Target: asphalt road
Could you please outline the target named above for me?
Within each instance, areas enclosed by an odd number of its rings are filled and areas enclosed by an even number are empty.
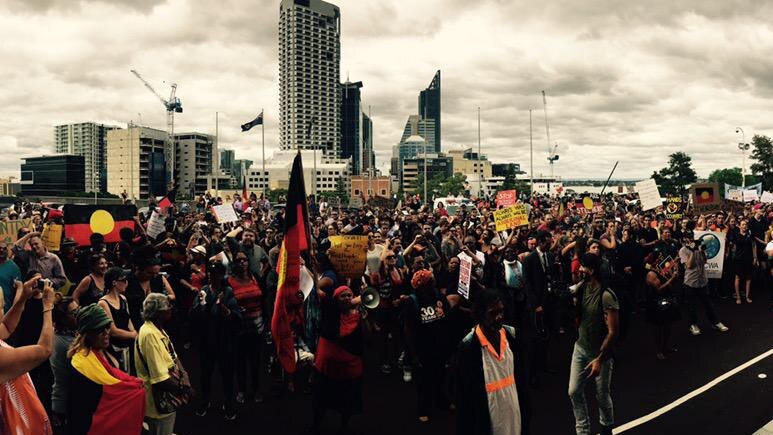
[[[766,297],[758,293],[753,304],[736,306],[732,300],[714,300],[720,319],[731,329],[723,334],[711,329],[701,311],[698,316],[704,333],[696,337],[689,334],[685,316],[673,326],[672,344],[679,349],[665,361],[656,360],[651,329],[640,313],[634,316],[628,341],[615,351],[616,359],[612,384],[616,426],[632,421],[664,406],[761,354],[773,348],[773,310]],[[750,435],[773,419],[773,355],[744,370],[665,414],[623,433],[634,435],[659,434]],[[433,414],[430,423],[421,424],[415,419],[415,386],[403,382],[400,374],[382,375],[376,362],[369,358],[365,378],[365,413],[352,419],[352,426],[356,434],[446,435],[455,433],[453,414],[449,410]],[[239,405],[237,421],[224,421],[221,412],[212,411],[205,417],[196,417],[191,407],[178,412],[176,433],[180,435],[229,434],[301,434],[311,423],[310,396],[300,391],[295,393],[270,394],[263,403]],[[574,422],[567,391],[569,361],[573,342],[569,336],[560,336],[551,347],[550,360],[557,373],[543,376],[540,387],[533,391],[533,434],[573,434]],[[197,358],[192,349],[181,356],[197,382]],[[338,415],[328,414],[323,425],[324,433],[336,434]],[[586,390],[592,418],[597,421],[592,383]],[[218,395],[218,378],[215,374],[213,392]],[[763,379],[757,376],[764,373],[769,376]]]

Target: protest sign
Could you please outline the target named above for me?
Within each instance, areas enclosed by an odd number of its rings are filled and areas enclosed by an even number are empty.
[[[676,219],[682,219],[684,215],[683,208],[684,204],[681,197],[669,197],[666,201],[666,205],[665,214],[667,219],[675,220]]]
[[[460,264],[459,266],[460,270],[458,288],[458,293],[464,297],[464,298],[469,299],[469,291],[471,278],[472,266],[472,258],[468,255],[464,253],[460,253],[458,256],[460,260]]]
[[[528,213],[524,205],[520,204],[518,204],[499,210],[494,211],[494,218],[496,227],[496,231],[502,231],[506,229],[511,229],[526,225],[528,225]]]
[[[41,238],[45,246],[49,251],[54,252],[58,252],[60,248],[63,230],[63,225],[55,224],[46,224],[41,235]]]
[[[761,196],[760,201],[764,203],[773,203],[773,193],[766,191],[764,191]]]
[[[747,189],[742,191],[743,198],[743,202],[746,202],[759,201],[759,195],[756,189]]]
[[[235,222],[239,220],[232,205],[226,204],[220,205],[212,206],[212,210],[215,216],[218,223],[224,223]]]
[[[146,231],[147,235],[154,239],[160,234],[165,231],[165,219],[157,211],[153,211],[148,223]]]
[[[368,245],[368,236],[341,235],[339,236],[331,236],[328,238],[330,242],[330,247],[327,252],[329,258],[339,276],[350,278],[356,278],[362,276],[365,270]]]
[[[662,205],[660,194],[655,180],[650,178],[636,183],[635,188],[637,193],[639,194],[642,210],[645,211],[656,208]]]
[[[693,204],[697,210],[701,210],[703,211],[718,208],[720,204],[719,185],[716,183],[704,183],[702,184],[694,184],[690,187],[690,191],[693,202]]]
[[[744,196],[743,194],[743,190],[737,189],[731,189],[726,192],[726,199],[732,201],[739,202],[743,202]]]
[[[20,220],[15,220],[4,222],[0,222],[0,240],[7,244],[11,244],[17,241],[17,236],[18,232],[21,228],[25,228],[30,227],[31,219],[24,219]]]
[[[705,267],[708,278],[714,278],[719,279],[722,277],[724,257],[726,238],[725,232],[699,231],[695,230],[694,233],[695,240],[700,242],[701,245],[705,246],[707,263]]]
[[[496,201],[497,208],[502,207],[508,207],[516,204],[517,198],[517,194],[516,190],[505,190],[497,193],[495,203]]]

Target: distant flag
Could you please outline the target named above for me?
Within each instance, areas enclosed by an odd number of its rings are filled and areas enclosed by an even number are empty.
[[[295,373],[295,358],[294,341],[291,324],[303,324],[303,316],[302,312],[304,299],[303,295],[300,291],[300,280],[301,252],[309,249],[308,214],[301,156],[299,151],[294,160],[290,178],[290,185],[285,208],[285,229],[276,269],[278,275],[277,292],[271,329],[277,349],[277,354],[284,370],[289,373]]]
[[[247,123],[241,125],[241,129],[243,133],[244,132],[249,131],[252,127],[263,124],[263,110],[255,119]]]
[[[174,204],[176,198],[177,188],[176,184],[167,194],[160,202],[159,200],[158,206],[161,210],[165,212],[168,208]]]

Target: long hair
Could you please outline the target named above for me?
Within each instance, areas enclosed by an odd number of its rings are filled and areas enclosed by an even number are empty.
[[[70,359],[77,353],[84,350],[87,356],[91,350],[94,346],[94,343],[96,339],[95,334],[99,332],[95,331],[86,331],[84,332],[79,332],[76,336],[69,348],[67,354],[67,358]]]

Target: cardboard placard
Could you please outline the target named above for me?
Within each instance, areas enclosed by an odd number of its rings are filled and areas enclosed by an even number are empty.
[[[706,256],[707,262],[705,266],[707,277],[719,279],[722,278],[726,237],[726,234],[721,232],[701,231],[694,231],[695,241],[700,240],[702,244],[706,246]]]
[[[226,223],[235,222],[239,220],[239,219],[232,205],[228,204],[212,206],[212,211],[215,216],[218,223]]]
[[[737,189],[731,189],[726,192],[726,199],[737,202],[743,202],[744,198],[744,194],[743,190]]]
[[[760,198],[758,193],[757,190],[753,189],[747,189],[742,192],[744,202],[748,202],[759,201]]]
[[[460,270],[458,288],[458,293],[464,297],[465,299],[469,299],[469,291],[471,279],[472,267],[472,258],[468,255],[464,253],[461,253],[457,256],[460,260]]]
[[[716,183],[705,183],[701,184],[693,184],[690,188],[690,192],[693,202],[693,204],[697,210],[707,210],[717,208],[720,204],[721,199],[719,192],[719,185]]]
[[[63,225],[55,224],[45,224],[44,228],[41,235],[41,238],[45,246],[49,251],[54,252],[58,252],[60,248],[63,230]]]
[[[497,192],[495,201],[497,206],[497,208],[502,207],[508,207],[516,204],[517,200],[517,190],[505,190],[503,191]]]
[[[526,208],[523,204],[518,204],[499,210],[493,211],[496,228],[496,231],[500,231],[517,228],[521,226],[528,225],[529,221],[528,219],[529,214]]]
[[[330,245],[327,254],[338,275],[347,278],[356,278],[362,276],[365,270],[366,264],[368,244],[368,236],[339,235],[339,236],[329,236]]]
[[[666,203],[665,214],[667,219],[675,220],[676,219],[682,219],[684,215],[684,205],[683,201],[681,197],[671,197],[666,199]]]
[[[766,203],[773,203],[773,193],[766,191],[764,191],[761,196],[760,199],[761,202]]]
[[[24,219],[20,220],[16,220],[4,222],[0,222],[0,241],[2,241],[9,245],[17,241],[17,237],[18,231],[22,228],[28,228],[31,223],[31,219]]]
[[[641,206],[643,211],[654,209],[662,205],[660,194],[655,180],[651,178],[636,183],[636,191],[639,195]]]
[[[157,211],[153,211],[148,223],[146,231],[147,235],[154,239],[160,234],[165,231],[165,221],[164,217],[160,215]]]

